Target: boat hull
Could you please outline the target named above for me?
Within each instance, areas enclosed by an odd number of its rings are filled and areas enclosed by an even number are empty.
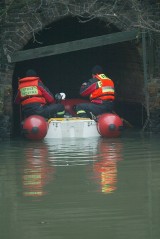
[[[88,118],[79,118],[74,117],[70,118],[51,118],[49,121],[49,127],[46,135],[44,139],[49,139],[68,138],[82,138],[95,137],[99,137],[100,135],[98,131],[97,130],[97,124],[95,121]]]

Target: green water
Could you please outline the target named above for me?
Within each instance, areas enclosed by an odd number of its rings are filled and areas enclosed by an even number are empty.
[[[139,132],[130,132],[117,139],[104,139],[100,138],[90,139],[68,140],[66,141],[62,140],[34,142],[18,139],[8,141],[0,143],[0,238],[5,239],[96,239],[160,239],[160,229],[159,225],[160,217],[160,135],[142,134]]]

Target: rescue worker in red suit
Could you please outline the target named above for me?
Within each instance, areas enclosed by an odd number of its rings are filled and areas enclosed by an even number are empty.
[[[42,116],[46,118],[57,117],[63,117],[65,112],[64,106],[60,103],[56,103],[56,101],[54,97],[47,87],[43,84],[41,80],[37,75],[37,74],[34,70],[30,69],[26,72],[26,76],[23,78],[19,79],[19,85],[17,94],[15,99],[15,103],[17,104],[21,104],[22,110],[22,117],[25,118],[31,115],[38,115]]]
[[[93,67],[92,72],[92,77],[88,82],[84,82],[81,87],[80,90],[80,95],[83,97],[89,97],[91,102],[87,103],[82,103],[77,105],[76,108],[76,112],[78,117],[87,117],[92,118],[92,115],[97,116],[104,113],[108,113],[113,111],[115,96],[114,85],[113,81],[104,74],[103,71],[102,67],[98,65],[97,65]]]

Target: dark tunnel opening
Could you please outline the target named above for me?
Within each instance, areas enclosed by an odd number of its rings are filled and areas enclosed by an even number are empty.
[[[30,68],[35,69],[44,83],[54,95],[58,92],[65,92],[68,99],[69,98],[80,98],[79,93],[79,89],[82,82],[87,81],[91,76],[91,70],[94,65],[102,65],[107,76],[114,80],[116,93],[115,112],[136,127],[142,127],[146,118],[146,113],[144,108],[141,103],[141,100],[143,96],[143,77],[141,71],[141,63],[134,43],[130,42],[120,43],[98,47],[63,54],[23,61],[16,63],[13,78],[13,95],[15,96],[18,84],[18,78],[24,77],[26,70]],[[51,24],[44,29],[35,36],[36,42],[32,38],[24,48],[25,49],[29,49],[80,39],[111,33],[118,32],[118,29],[111,25],[106,27],[105,23],[97,19],[84,23],[80,23],[77,18],[66,18]],[[14,121],[13,130],[14,134],[20,134],[20,107],[13,104],[13,117]],[[137,66],[137,71],[134,70]]]

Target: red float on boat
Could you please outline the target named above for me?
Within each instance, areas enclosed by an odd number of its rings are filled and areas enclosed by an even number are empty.
[[[22,126],[22,132],[26,138],[33,140],[38,140],[42,139],[46,136],[48,129],[48,121],[47,123],[44,117],[36,115],[32,115],[25,119]]]
[[[82,138],[97,137],[99,136],[111,138],[114,137],[119,137],[121,133],[121,129],[123,128],[123,122],[121,118],[117,115],[112,113],[106,113],[99,116],[94,119],[86,118],[82,118],[76,117],[75,109],[75,105],[79,103],[86,102],[85,100],[77,99],[71,99],[67,100],[64,100],[63,103],[65,107],[66,112],[68,112],[70,116],[65,118],[51,118],[46,122],[45,118],[41,116],[35,115],[30,116],[23,121],[22,128],[22,132],[25,137],[32,140],[50,139],[67,138]]]
[[[101,136],[106,137],[110,137],[108,138],[115,137],[119,137],[121,133],[121,131],[123,127],[123,122],[119,116],[115,114],[111,113],[105,113],[107,114],[103,114],[98,117],[97,128],[98,131]]]

